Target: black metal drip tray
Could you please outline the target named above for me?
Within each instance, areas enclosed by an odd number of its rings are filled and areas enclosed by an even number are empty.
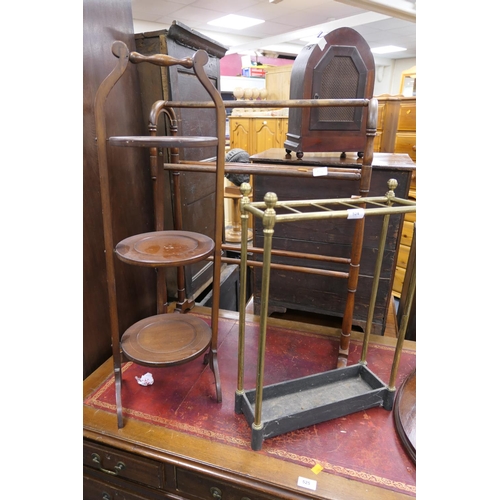
[[[264,439],[377,406],[386,406],[388,391],[387,386],[372,372],[364,365],[358,364],[263,387],[261,421],[261,428],[254,426],[255,416],[256,390],[245,391],[243,395],[236,395],[236,411],[245,415],[247,421],[252,427],[252,449],[259,450]]]

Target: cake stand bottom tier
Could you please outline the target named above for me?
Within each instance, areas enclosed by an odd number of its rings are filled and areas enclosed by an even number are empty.
[[[206,351],[211,341],[212,333],[210,326],[200,318],[187,314],[172,313],[168,314],[161,314],[143,319],[128,328],[123,335],[121,341],[121,346],[124,354],[128,359],[141,365],[155,367],[178,365],[193,359],[199,356]]]

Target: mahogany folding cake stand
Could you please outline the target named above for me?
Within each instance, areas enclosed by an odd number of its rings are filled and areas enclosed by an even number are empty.
[[[208,62],[208,54],[200,49],[190,58],[178,59],[162,54],[144,56],[136,52],[130,52],[123,42],[117,41],[112,44],[112,52],[118,59],[116,66],[100,86],[95,96],[95,119],[103,220],[112,346],[114,366],[117,417],[119,429],[124,425],[121,397],[122,377],[122,357],[141,365],[152,367],[164,367],[177,365],[194,359],[204,354],[214,374],[217,400],[221,402],[222,396],[217,356],[218,316],[220,296],[221,251],[223,224],[224,169],[225,147],[225,109],[220,95],[206,75],[203,66]],[[210,96],[216,115],[216,137],[156,136],[158,118],[163,113],[174,117],[173,108],[182,107],[182,103],[158,101],[153,105],[150,116],[150,136],[123,136],[107,137],[106,130],[105,102],[111,90],[124,73],[129,63],[137,64],[144,62],[164,66],[181,65],[192,70]],[[215,240],[203,234],[185,231],[180,226],[172,230],[164,230],[163,211],[163,180],[164,174],[162,148],[217,147],[216,165]],[[111,211],[110,178],[107,154],[107,147],[136,147],[149,149],[151,178],[153,182],[155,213],[155,231],[142,234],[132,235],[115,245],[113,241],[113,220]],[[187,314],[167,313],[167,298],[165,268],[173,266],[179,268],[205,259],[213,259],[213,291],[211,327],[199,318]],[[120,336],[118,316],[115,270],[115,257],[128,264],[153,268],[157,269],[157,314],[143,319],[132,325]]]

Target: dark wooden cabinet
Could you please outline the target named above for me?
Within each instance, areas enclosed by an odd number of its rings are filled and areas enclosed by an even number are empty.
[[[173,22],[169,29],[137,34],[135,40],[137,51],[143,55],[167,54],[180,59],[192,56],[197,49],[202,49],[208,52],[209,60],[204,69],[216,88],[220,89],[220,58],[224,56],[227,48],[178,22]],[[178,65],[166,69],[144,64],[138,67],[140,83],[144,125],[147,126],[151,105],[157,100],[186,101],[205,101],[209,99],[207,93],[191,70]],[[215,209],[215,176],[197,172],[180,172],[180,197],[183,229],[214,237]],[[215,129],[215,109],[176,108],[174,111],[178,121],[178,135],[187,136],[212,136]],[[203,262],[185,267],[186,279],[186,293],[188,297],[196,297],[205,289],[211,278],[212,270],[212,262]],[[173,229],[173,175],[178,175],[168,170],[165,176],[165,229]],[[179,159],[195,161],[215,157],[215,147],[186,148],[179,151]],[[176,271],[171,269],[168,274],[168,287],[169,299],[175,298],[177,291]],[[159,127],[159,134],[169,130],[169,123],[163,123],[163,130]]]
[[[284,272],[276,270],[271,272],[269,304],[269,313],[284,312],[289,309],[339,317],[343,316],[347,292],[347,281],[324,276],[291,271]],[[349,257],[353,232],[353,223],[347,219],[332,221],[312,221],[277,224],[273,239],[273,249],[335,256]],[[351,181],[329,180],[323,177],[302,178],[253,175],[253,199],[261,202],[268,191],[275,192],[280,200],[307,200],[349,197],[358,193],[358,183]],[[365,327],[371,292],[382,217],[372,217],[366,222],[358,285],[356,292],[353,324],[361,328]],[[372,328],[373,334],[384,334],[396,263],[396,252],[401,237],[402,215],[391,216]],[[370,191],[369,195],[383,195],[388,191],[387,181],[392,178],[398,181],[396,196],[407,198],[415,165],[408,155],[375,153],[374,157]],[[252,162],[275,164],[353,167],[361,162],[353,156],[341,161],[339,153],[306,153],[301,160],[286,157],[283,149],[272,149],[251,157]],[[260,294],[262,273],[259,268],[254,268],[254,301],[255,315],[260,313],[261,298]],[[272,262],[285,264],[308,265],[306,261],[276,256]],[[254,236],[256,246],[261,248],[263,241],[261,222],[257,219]],[[326,269],[341,270],[336,264],[325,264],[315,266]]]

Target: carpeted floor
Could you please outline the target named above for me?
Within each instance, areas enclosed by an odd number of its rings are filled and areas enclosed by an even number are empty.
[[[129,363],[124,364],[122,393],[125,418],[136,419],[230,445],[250,450],[251,430],[243,415],[234,413],[234,404],[237,376],[238,321],[231,319],[221,319],[219,329],[219,346],[218,353],[224,402],[218,404],[215,399],[214,377],[209,367],[203,364],[201,358],[173,368],[151,369]],[[324,471],[416,496],[416,467],[406,452],[396,432],[393,413],[380,408],[374,408],[264,440],[262,450],[255,452],[312,467],[318,463]],[[332,369],[335,365],[338,342],[336,338],[313,333],[306,328],[302,331],[272,326],[267,331],[265,385],[283,381]],[[392,348],[382,344],[372,343],[369,348],[367,360],[370,368],[384,383],[388,382],[394,352]],[[255,388],[258,323],[247,323],[245,366],[245,389]],[[115,413],[114,380],[111,376],[83,402],[86,405]],[[406,376],[416,368],[416,353],[412,350],[403,350],[396,384],[399,389]],[[352,339],[349,364],[357,363],[361,353],[361,342]],[[153,373],[154,384],[146,387],[139,385],[134,378],[147,372]],[[209,323],[209,316],[198,315]]]

